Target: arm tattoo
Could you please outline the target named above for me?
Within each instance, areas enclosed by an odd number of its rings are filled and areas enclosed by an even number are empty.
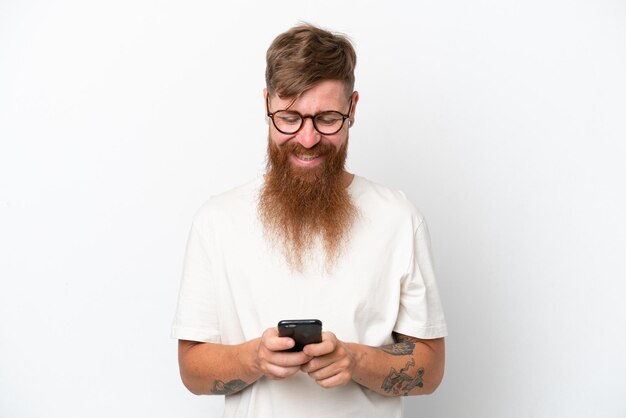
[[[245,388],[249,384],[239,379],[235,379],[225,383],[220,380],[215,380],[211,387],[211,393],[219,395],[229,395],[237,392]]]
[[[396,356],[403,355],[412,355],[415,347],[415,343],[418,341],[416,338],[396,333],[393,333],[393,336],[395,343],[386,345],[379,348],[386,353]]]
[[[402,395],[407,396],[411,390],[417,387],[423,388],[424,368],[419,368],[414,376],[407,374],[408,370],[416,364],[413,358],[399,371],[397,371],[392,367],[389,374],[385,379],[381,387],[387,394],[391,392],[396,395]]]

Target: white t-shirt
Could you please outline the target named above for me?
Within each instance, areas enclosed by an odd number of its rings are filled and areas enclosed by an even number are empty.
[[[261,336],[265,329],[275,326],[282,319],[321,319],[325,331],[331,331],[342,341],[377,346],[393,343],[392,331],[424,339],[440,338],[448,334],[433,271],[428,231],[423,217],[401,192],[391,190],[355,175],[348,192],[360,212],[346,249],[329,275],[323,268],[312,267],[298,274],[287,266],[282,255],[264,237],[256,206],[263,178],[212,198],[201,207],[194,218],[188,242],[177,310],[172,329],[172,338],[226,344],[238,344]],[[306,373],[298,373],[278,382],[264,377],[236,394],[226,396],[225,417],[376,417],[402,417],[402,397],[385,397],[353,382],[339,388],[322,389]]]

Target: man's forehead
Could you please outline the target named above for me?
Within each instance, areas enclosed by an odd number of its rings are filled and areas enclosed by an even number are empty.
[[[271,95],[272,107],[278,106],[283,109],[289,108],[308,107],[315,107],[328,108],[328,106],[341,106],[347,102],[350,97],[346,93],[344,82],[337,80],[327,80],[317,84],[296,97],[281,97],[276,94]]]

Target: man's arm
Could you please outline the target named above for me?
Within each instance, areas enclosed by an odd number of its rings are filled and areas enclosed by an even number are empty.
[[[198,395],[203,394],[228,395],[238,392],[256,381],[263,376],[273,379],[283,379],[299,371],[302,364],[307,362],[312,358],[301,352],[295,353],[281,351],[292,347],[294,343],[291,338],[278,337],[277,328],[270,328],[264,332],[262,337],[237,345],[228,345],[179,340],[179,365],[182,381],[191,392]]]
[[[427,394],[434,392],[443,378],[445,353],[444,338],[427,340],[394,333],[394,343],[381,347],[371,347],[355,343],[345,343],[339,340],[331,333],[324,333],[323,343],[307,345],[303,351],[314,358],[300,368],[309,374],[320,386],[329,388],[343,385],[352,380],[380,394],[388,396],[401,396]]]

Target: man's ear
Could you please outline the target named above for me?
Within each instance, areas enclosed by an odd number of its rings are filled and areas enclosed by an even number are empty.
[[[265,114],[266,120],[267,122],[267,115],[269,112],[269,101],[268,92],[267,88],[264,88],[263,91],[263,99],[265,110]]]
[[[359,99],[359,95],[358,91],[354,91],[351,97],[352,101],[352,105],[349,117],[349,126],[351,127],[354,125],[355,121],[355,115],[357,104]]]

